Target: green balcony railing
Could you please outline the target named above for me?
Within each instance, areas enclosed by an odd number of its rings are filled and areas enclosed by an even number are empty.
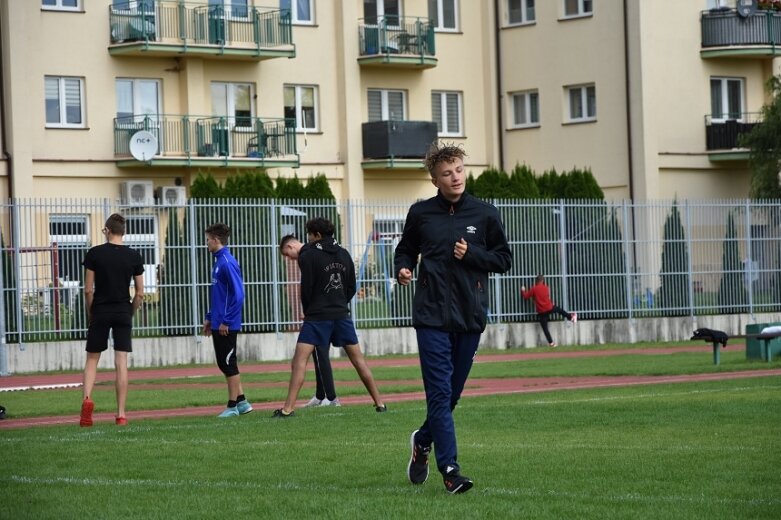
[[[124,4],[116,4],[109,7],[110,40],[112,45],[135,42],[158,43],[184,46],[188,45],[211,46],[232,46],[242,48],[260,48],[292,45],[292,28],[290,12],[286,10],[243,6],[191,4],[183,2],[152,0],[138,0]]]
[[[360,56],[388,55],[435,56],[435,35],[433,22],[427,19],[395,16],[383,16],[360,19],[359,32]]]
[[[123,116],[114,119],[114,151],[116,157],[130,157],[130,140],[135,133],[142,130],[149,132],[156,138],[157,146],[155,158],[162,159],[191,158],[195,157],[252,160],[278,159],[297,155],[295,124],[294,119],[273,119],[248,116],[235,116],[231,117],[184,115],[147,115],[143,116]]]
[[[740,15],[736,10],[728,9],[716,9],[701,12],[701,42],[702,48],[743,46],[767,46],[774,47],[781,44],[781,12],[768,10],[760,10],[746,17]]]

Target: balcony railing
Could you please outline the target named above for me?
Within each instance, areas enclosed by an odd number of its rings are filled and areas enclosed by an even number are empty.
[[[706,149],[710,151],[740,149],[741,147],[739,141],[741,136],[752,131],[754,127],[761,123],[761,113],[741,113],[732,115],[727,119],[715,119],[710,115],[705,116],[706,134]]]
[[[171,164],[192,164],[195,160],[199,165],[221,162],[228,164],[239,160],[243,165],[255,163],[259,166],[270,163],[285,163],[298,162],[294,119],[272,119],[247,116],[228,117],[185,115],[147,115],[114,118],[114,155],[119,159],[131,160],[130,139],[136,132],[145,131],[154,135],[157,147],[152,161],[160,165]]]
[[[703,54],[718,48],[728,48],[722,55],[748,54],[769,55],[778,54],[781,49],[776,48],[781,44],[781,12],[762,10],[745,17],[741,16],[736,10],[726,9],[716,9],[701,12],[701,42]]]
[[[407,18],[395,16],[384,16],[361,19],[359,27],[359,47],[360,59],[383,57],[388,64],[390,58],[395,59],[395,63],[402,63],[404,59],[411,63],[410,58],[416,58],[418,63],[436,63],[435,35],[433,23],[429,20],[418,18]]]
[[[140,0],[132,3],[109,6],[110,48],[112,54],[139,52],[161,55],[165,53],[192,54],[230,54],[261,58],[279,56],[294,57],[291,17],[289,11],[253,7],[194,4],[179,2],[152,0]]]

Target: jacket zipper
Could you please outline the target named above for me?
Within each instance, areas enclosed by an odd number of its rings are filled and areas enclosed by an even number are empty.
[[[453,274],[455,267],[455,257],[451,255],[451,264],[453,265],[453,269],[448,269],[448,285],[446,295],[446,321],[445,326],[449,330],[451,326],[451,305],[453,286]],[[449,209],[451,233],[451,243],[455,245],[455,208],[452,202]]]

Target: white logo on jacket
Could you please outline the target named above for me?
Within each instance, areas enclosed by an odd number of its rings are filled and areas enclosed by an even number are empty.
[[[341,276],[339,273],[332,273],[330,277],[329,281],[325,288],[325,292],[328,293],[334,290],[341,290],[343,286]]]
[[[475,234],[477,230],[478,229],[474,226],[468,226],[466,229],[468,234]]]

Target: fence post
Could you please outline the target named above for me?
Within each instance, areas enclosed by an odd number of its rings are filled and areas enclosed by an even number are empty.
[[[559,199],[559,210],[560,244],[561,252],[560,256],[562,284],[562,300],[564,309],[569,309],[570,307],[568,299],[568,284],[567,277],[568,273],[567,266],[567,251],[566,228],[565,199]]]
[[[0,376],[4,376],[8,375],[8,348],[6,340],[6,315],[5,302],[6,294],[4,274],[5,252],[4,250],[0,249]]]
[[[502,275],[499,273],[489,273],[489,283],[490,281],[490,277],[494,277],[494,285],[495,289],[494,294],[494,310],[494,315],[497,319],[497,323],[501,323],[502,309]],[[498,208],[499,202],[496,198],[493,202],[494,207]],[[487,286],[484,290],[488,290]]]
[[[197,276],[196,248],[195,243],[195,208],[193,199],[188,199],[189,222],[190,248],[190,266],[192,275],[191,278],[192,311],[193,326],[194,334],[196,338],[196,342],[200,343],[201,337],[198,333],[199,324],[201,323],[201,319],[199,315],[198,305]]]
[[[629,256],[629,244],[628,233],[629,229],[628,224],[628,215],[627,200],[624,198],[622,205],[623,219],[622,217],[623,233],[624,258],[625,268],[625,280],[628,315],[628,319],[633,320],[633,303],[632,299],[633,295],[632,274]]]
[[[753,271],[752,267],[753,263],[752,253],[751,216],[752,207],[749,199],[745,199],[746,217],[746,259],[747,257],[745,278],[748,291],[749,313],[754,322],[756,319],[754,314],[753,295]]]
[[[12,236],[14,264],[16,273],[16,308],[17,326],[19,345],[21,351],[25,351],[24,338],[22,304],[22,279],[20,250],[21,234],[19,208],[19,199],[12,199],[12,215],[13,229]]]
[[[691,213],[688,199],[685,199],[684,204],[686,212],[686,226],[685,235],[686,239],[687,261],[688,286],[690,314],[692,318],[694,318],[695,312],[693,281],[692,250],[692,240],[691,236],[692,232],[691,219]]]
[[[278,210],[275,199],[268,199],[271,216],[271,245],[272,269],[273,273],[272,278],[274,315],[280,317],[282,316],[280,300],[280,284],[279,273],[280,271],[277,251],[275,247],[281,237],[277,236],[278,223],[277,220],[277,212]],[[279,318],[274,321],[275,333],[279,334],[281,331]]]

